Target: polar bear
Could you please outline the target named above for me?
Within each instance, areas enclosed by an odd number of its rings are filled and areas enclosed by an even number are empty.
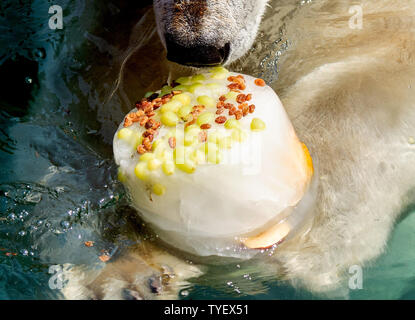
[[[353,265],[361,266],[380,255],[384,251],[389,235],[400,212],[413,201],[412,190],[415,184],[415,91],[412,86],[415,70],[415,39],[410,18],[415,9],[414,1],[361,1],[361,21],[354,21],[353,1],[327,0],[312,4],[311,8],[292,14],[293,19],[290,23],[276,22],[271,16],[262,22],[264,31],[276,32],[275,24],[279,24],[289,36],[302,32],[307,36],[300,38],[284,55],[278,81],[274,86],[301,140],[305,142],[318,166],[318,190],[312,211],[314,218],[309,228],[292,239],[282,243],[272,255],[261,259],[257,266],[295,285],[315,292],[330,292],[344,286],[346,271]],[[220,1],[154,0],[154,9],[158,33],[169,58],[172,77],[202,67],[219,64],[235,66],[243,55],[243,65],[257,64],[251,56],[245,55],[254,42],[268,1],[240,0]],[[112,262],[103,270],[110,278],[84,274],[81,282],[78,269],[68,272],[78,272],[64,292],[67,298],[104,297],[123,298],[126,289],[129,297],[154,299],[177,296],[178,290],[173,281],[181,283],[201,274],[204,269],[187,263],[185,257],[174,256],[164,249],[151,247],[151,257],[146,255],[147,249],[141,247],[129,251],[121,258]],[[152,281],[155,269],[158,279],[169,277],[162,265],[170,263],[171,274],[176,274],[172,281]],[[293,8],[288,1],[274,1],[273,5],[284,3],[283,9],[288,16]],[[323,11],[335,13],[336,17],[323,19],[317,13]],[[116,289],[117,294],[111,294],[111,286]]]

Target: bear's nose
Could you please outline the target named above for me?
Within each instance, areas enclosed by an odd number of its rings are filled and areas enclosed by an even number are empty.
[[[186,47],[174,41],[172,41],[171,37],[166,36],[167,59],[173,62],[188,66],[197,67],[203,67],[214,66],[222,64],[225,62],[229,55],[230,48],[230,44],[226,43],[223,47],[218,48],[214,46],[198,45]]]

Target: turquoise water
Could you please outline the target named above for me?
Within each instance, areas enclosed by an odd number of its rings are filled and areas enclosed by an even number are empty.
[[[166,77],[163,53],[149,18],[145,16],[150,1],[133,5],[120,1],[60,1],[64,17],[63,30],[51,30],[48,25],[50,1],[1,1],[0,9],[0,155],[0,299],[59,299],[62,295],[49,287],[49,266],[66,263],[94,265],[102,249],[109,252],[120,251],[138,241],[135,234],[152,238],[149,232],[139,229],[136,214],[129,208],[122,186],[116,181],[111,144],[113,134],[124,113],[131,109],[132,103],[150,89],[160,86]],[[351,299],[415,299],[415,216],[409,209],[402,217],[391,236],[386,253],[363,269],[363,289],[350,291]],[[316,299],[323,298],[294,288],[271,277],[256,273],[255,267],[248,262],[239,264],[210,265],[206,274],[192,282],[187,299],[209,298],[256,299]],[[255,46],[253,53],[260,57],[258,64],[242,70],[276,82],[278,58],[283,53],[285,41],[276,33],[275,38],[267,39],[260,35],[261,44]],[[122,84],[117,82],[122,63],[130,53],[131,57],[125,67]],[[88,240],[97,243],[90,250],[80,247],[80,243]],[[134,26],[141,19],[145,25]],[[110,95],[117,88],[116,94]]]

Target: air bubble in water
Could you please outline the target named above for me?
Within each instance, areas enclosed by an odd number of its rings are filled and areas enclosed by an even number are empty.
[[[189,294],[188,290],[183,290],[183,292],[182,290],[180,294],[185,297],[189,295]]]
[[[12,220],[12,221],[16,219],[17,217],[14,213],[10,213],[12,214],[9,214],[7,218],[10,220]]]
[[[18,233],[20,237],[21,236],[25,236],[26,235],[26,231],[23,230]]]
[[[28,250],[24,249],[23,248],[20,252],[22,255],[27,256],[29,254]]]
[[[39,49],[35,49],[33,52],[34,57],[38,59],[42,59],[44,58],[46,54],[45,55],[45,50],[42,48],[37,48]]]
[[[32,78],[28,77],[25,78],[25,83],[28,84],[32,84],[33,81]]]
[[[62,227],[66,229],[68,229],[70,227],[70,223],[67,221],[62,221],[61,224]]]

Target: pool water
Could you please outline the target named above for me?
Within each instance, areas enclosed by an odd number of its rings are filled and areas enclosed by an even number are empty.
[[[144,93],[161,86],[168,76],[164,53],[154,28],[154,20],[149,0],[132,5],[125,1],[69,0],[59,2],[63,9],[63,29],[50,29],[48,24],[50,1],[19,1],[5,0],[0,3],[0,160],[0,299],[61,299],[59,291],[50,287],[50,266],[67,263],[93,265],[102,250],[113,253],[127,248],[138,241],[156,241],[155,236],[143,227],[128,202],[124,189],[116,179],[116,169],[112,157],[112,136],[123,116]],[[386,252],[363,269],[363,288],[349,291],[340,298],[363,299],[415,299],[415,216],[409,207],[402,215],[391,235]],[[317,299],[327,297],[294,288],[270,275],[260,274],[251,262],[232,263],[207,265],[207,273],[193,280],[183,299]],[[284,69],[283,58],[287,50],[302,38],[299,34],[290,34],[288,26],[293,17],[303,10],[309,10],[314,1],[272,1],[255,44],[248,55],[232,66],[232,70],[248,73],[265,79],[277,89],[281,86],[278,75]],[[86,250],[79,245],[85,241],[95,241],[95,246]],[[326,18],[331,12],[323,12]]]

